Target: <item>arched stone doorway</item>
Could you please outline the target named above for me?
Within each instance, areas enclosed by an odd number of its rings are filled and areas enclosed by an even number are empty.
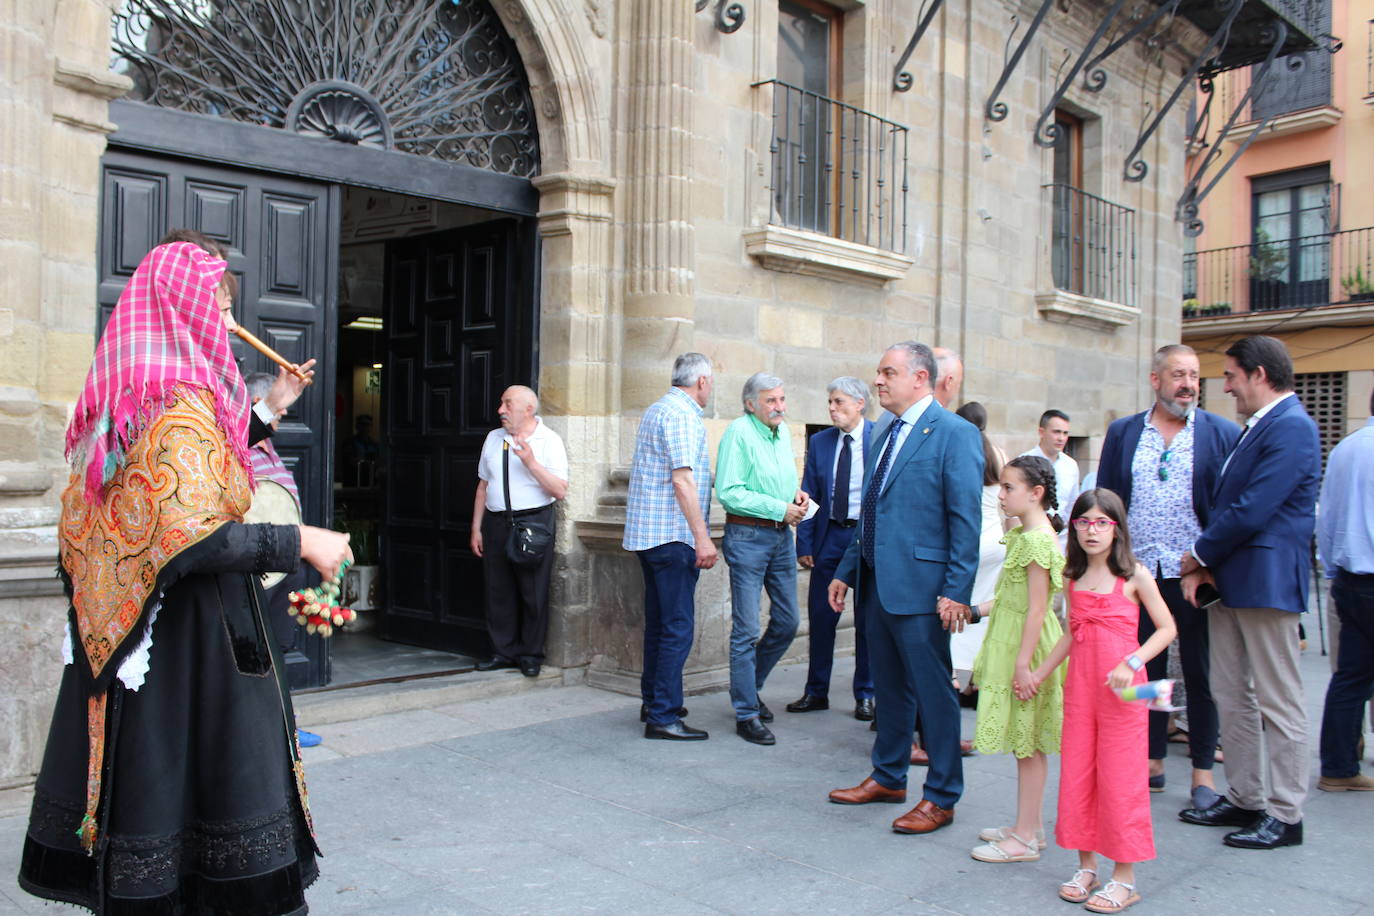
[[[541,33],[545,14],[511,2],[496,10],[485,0],[418,0],[410,4],[346,0],[128,0],[112,20],[116,67],[134,79],[135,91],[110,107],[116,130],[103,169],[100,275],[103,303],[110,304],[143,251],[170,225],[193,225],[224,241],[245,288],[239,319],[290,358],[362,363],[349,340],[373,311],[356,307],[347,266],[351,248],[382,248],[362,270],[380,291],[382,400],[379,404],[386,457],[373,480],[382,572],[380,633],[391,638],[472,653],[483,651],[480,566],[466,549],[480,436],[495,423],[495,396],[505,384],[540,380],[538,176],[549,152],[560,166],[594,151],[586,133],[569,141],[569,114],[585,102],[580,73],[555,74],[549,60],[579,57],[565,28]],[[346,467],[336,444],[347,438],[357,415],[346,376],[326,371],[278,436],[301,481],[308,522],[325,523],[338,507],[356,517],[369,511],[361,468]],[[323,647],[302,638],[291,657],[296,687],[329,680]],[[556,175],[539,179],[546,195],[563,193],[567,181]],[[536,59],[528,78],[521,60],[526,49]],[[560,223],[551,234],[564,241],[573,232]],[[353,503],[339,504],[340,484]],[[496,291],[478,302],[474,290]]]

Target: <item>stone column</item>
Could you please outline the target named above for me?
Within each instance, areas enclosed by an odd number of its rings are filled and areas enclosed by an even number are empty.
[[[694,237],[690,208],[690,178],[693,138],[693,43],[694,21],[693,4],[685,2],[643,2],[633,4],[628,75],[625,241],[621,410],[635,416],[665,391],[673,357],[693,346],[695,266]]]

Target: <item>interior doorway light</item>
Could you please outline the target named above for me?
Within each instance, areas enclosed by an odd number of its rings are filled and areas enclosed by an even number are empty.
[[[383,330],[383,320],[381,316],[374,316],[364,315],[343,326],[345,329],[349,329],[379,331]]]

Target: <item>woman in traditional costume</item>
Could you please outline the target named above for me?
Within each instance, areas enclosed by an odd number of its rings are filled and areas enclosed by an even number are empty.
[[[71,603],[64,653],[65,667],[35,794],[18,882],[30,893],[105,914],[304,914],[304,889],[317,877],[316,848],[281,657],[263,622],[257,573],[293,570],[302,558],[329,579],[350,556],[346,535],[311,527],[243,524],[253,482],[248,447],[269,432],[251,406],[226,335],[232,280],[225,261],[186,241],[158,246],[138,265],[99,343],[66,437],[74,472],[62,497],[59,573]],[[271,404],[283,411],[306,384],[283,375]]]

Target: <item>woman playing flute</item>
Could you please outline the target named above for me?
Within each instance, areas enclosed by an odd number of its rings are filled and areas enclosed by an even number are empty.
[[[346,535],[311,527],[243,524],[252,484],[248,446],[268,431],[260,417],[250,421],[250,404],[217,307],[229,304],[232,280],[225,261],[186,241],[158,246],[138,265],[99,343],[66,437],[73,473],[62,497],[59,572],[70,600],[62,680],[36,790],[18,881],[30,893],[102,913],[304,913],[304,890],[317,876],[315,844],[281,657],[261,618],[258,573],[293,570],[302,559],[330,578],[351,555]],[[306,384],[282,372],[269,398],[274,411],[285,411]]]

